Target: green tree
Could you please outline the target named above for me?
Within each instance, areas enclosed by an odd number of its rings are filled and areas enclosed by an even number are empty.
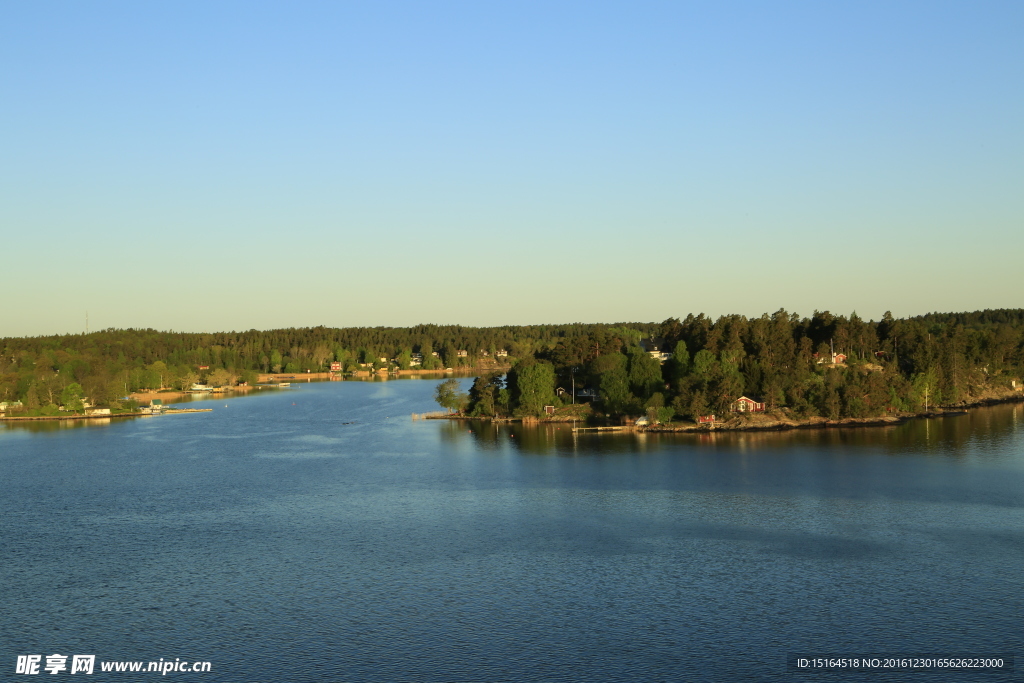
[[[469,401],[469,395],[459,391],[459,381],[454,378],[450,378],[438,384],[435,390],[435,401],[440,405],[450,411],[462,412],[466,407]]]
[[[637,346],[629,348],[628,355],[628,373],[630,388],[633,393],[641,398],[647,398],[662,388],[664,383],[662,375],[660,362],[652,357],[642,348]]]
[[[685,341],[678,341],[675,346],[672,357],[666,363],[666,373],[672,382],[676,382],[690,372],[691,368],[691,360]]]
[[[186,370],[183,374],[179,375],[177,383],[179,387],[182,391],[189,391],[193,385],[199,381],[199,376],[194,372],[190,370]]]
[[[146,367],[155,377],[157,386],[161,389],[168,385],[171,373],[164,361],[157,360]]]
[[[695,391],[691,396],[687,409],[687,413],[695,422],[698,417],[709,414],[708,403],[706,394],[702,391]]]
[[[497,401],[497,406],[500,413],[507,415],[512,412],[512,406],[511,391],[506,387],[498,390]]]
[[[325,362],[333,357],[333,351],[327,343],[321,342],[315,346],[310,357],[317,371],[323,368]]]
[[[910,395],[910,403],[915,409],[928,411],[936,406],[937,396],[936,387],[937,383],[935,370],[930,370],[914,375],[911,380]]]
[[[423,357],[421,368],[425,370],[435,370],[440,369],[443,367],[439,358],[433,355],[433,348],[430,343],[421,344],[421,350],[420,352]]]
[[[443,346],[440,350],[440,356],[445,368],[453,368],[457,366],[457,349],[450,343]]]
[[[471,415],[478,416],[493,416],[499,411],[499,395],[503,388],[503,383],[499,375],[492,374],[476,378],[469,392],[470,403],[468,409]]]
[[[762,396],[769,410],[774,410],[785,405],[785,392],[782,378],[777,374],[773,373],[764,382],[762,388]]]
[[[607,331],[618,338],[623,346],[638,346],[645,335],[639,330],[631,328],[614,327]]]
[[[629,414],[635,412],[640,404],[630,391],[629,375],[627,369],[629,361],[626,355],[618,352],[614,352],[597,356],[591,363],[588,371],[590,386],[598,388],[603,409],[610,414]]]
[[[735,361],[735,357],[729,352],[723,352],[718,367],[718,376],[717,381],[713,383],[714,389],[714,399],[711,406],[716,413],[725,413],[733,402],[741,396],[745,389],[744,377]]]
[[[80,384],[72,382],[63,389],[61,396],[61,400],[66,410],[73,411],[79,411],[83,410],[83,391]]]
[[[613,414],[626,414],[631,412],[637,402],[635,398],[629,390],[628,375],[623,367],[614,367],[601,374],[599,386],[600,395],[606,412]]]
[[[223,369],[217,369],[210,373],[208,381],[213,387],[222,387],[234,385],[236,378],[230,371]]]
[[[29,388],[25,395],[24,405],[27,410],[34,411],[40,408],[41,403],[38,397],[37,387],[33,384]]]
[[[555,390],[555,375],[554,368],[550,363],[543,361],[519,362],[514,372],[518,413],[530,415],[540,415],[545,405],[552,405],[556,403]]]
[[[717,366],[717,361],[715,354],[703,348],[695,354],[693,360],[693,368],[695,373],[702,379],[706,381],[712,378]]]

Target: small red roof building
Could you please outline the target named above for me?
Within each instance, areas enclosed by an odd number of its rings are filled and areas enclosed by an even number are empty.
[[[764,412],[765,408],[765,404],[745,396],[742,396],[730,405],[730,412]]]

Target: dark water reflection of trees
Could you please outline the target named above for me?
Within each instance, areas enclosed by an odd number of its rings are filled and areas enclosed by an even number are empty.
[[[861,448],[890,453],[931,451],[958,457],[970,452],[983,456],[997,451],[1024,428],[1024,404],[1014,403],[973,409],[962,415],[927,419],[913,419],[897,426],[790,430],[778,432],[637,433],[593,432],[573,433],[571,423],[524,425],[520,423],[499,424],[474,420],[451,420],[439,425],[441,438],[449,442],[465,442],[468,438],[480,450],[506,450],[535,455],[576,455],[643,452],[685,447],[720,448],[735,450],[777,449],[799,447],[828,447]],[[40,434],[58,433],[68,429],[105,428],[123,421],[141,419],[160,419],[148,417],[129,417],[71,420],[0,422],[0,428]],[[223,394],[167,402],[191,403],[225,399]]]
[[[87,419],[53,420],[23,421],[12,421],[0,423],[3,428],[33,433],[55,433],[78,428],[101,428],[110,426],[115,419],[135,419],[133,418],[91,418]]]
[[[503,424],[471,420],[454,420],[441,425],[442,438],[452,443],[470,439],[482,450],[512,449],[525,454],[544,455],[569,455],[627,453],[669,449],[681,446],[736,450],[773,449],[800,447],[828,447],[861,448],[891,453],[933,451],[956,456],[976,451],[982,454],[1008,442],[1024,427],[1024,404],[1007,404],[969,410],[966,414],[928,419],[913,419],[899,425],[880,427],[839,428],[754,432],[661,433],[573,432],[571,424],[553,424],[525,425],[519,423]]]

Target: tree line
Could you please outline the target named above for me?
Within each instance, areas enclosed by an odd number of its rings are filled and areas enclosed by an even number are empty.
[[[767,412],[780,411],[795,419],[819,416],[831,419],[873,417],[898,412],[922,412],[939,405],[954,406],[1002,395],[1018,386],[1024,369],[1024,309],[933,314],[898,320],[887,312],[879,322],[821,312],[805,318],[782,310],[756,318],[732,315],[711,319],[703,315],[669,319],[656,326],[612,326],[558,339],[517,362],[505,376],[495,374],[479,376],[464,396],[450,388],[437,400],[447,407],[478,416],[539,416],[545,407],[596,399],[592,407],[607,416],[646,416],[660,422],[726,413],[742,395],[764,403]],[[653,357],[659,353],[672,354],[666,361]]]
[[[1024,308],[957,313],[935,313],[900,320],[887,313],[876,322],[818,311],[808,318],[782,310],[755,318],[732,314],[713,319],[702,314],[655,323],[574,324],[488,327],[422,325],[406,328],[293,328],[264,331],[185,333],[147,329],[107,330],[85,334],[0,339],[0,401],[20,401],[27,410],[43,410],[84,399],[96,405],[116,407],[132,391],[187,387],[198,381],[222,385],[255,380],[257,373],[321,371],[338,361],[344,370],[410,367],[414,354],[422,355],[424,369],[472,367],[504,350],[512,367],[506,374],[481,375],[465,397],[455,390],[445,401],[476,415],[525,415],[573,401],[574,390],[587,389],[600,398],[595,406],[608,415],[652,415],[667,419],[725,412],[736,398],[744,394],[761,399],[769,410],[784,409],[795,416],[862,417],[969,401],[1020,379],[1024,365]],[[662,363],[650,355],[654,347],[673,356]],[[834,364],[832,353],[846,357]]]
[[[332,362],[339,362],[344,371],[412,367],[414,354],[422,355],[422,369],[469,368],[485,358],[493,360],[501,350],[511,359],[529,357],[561,339],[609,325],[547,325],[480,328],[452,325],[420,325],[413,327],[332,328],[322,327],[211,333],[185,333],[147,329],[109,329],[88,334],[0,338],[0,402],[20,401],[28,411],[63,405],[62,394],[71,383],[77,385],[80,395],[95,405],[117,407],[129,393],[166,388],[187,388],[197,381],[219,386],[255,381],[258,373],[301,373],[327,370]]]

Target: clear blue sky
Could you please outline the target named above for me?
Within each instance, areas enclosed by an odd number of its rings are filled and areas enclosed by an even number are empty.
[[[1024,3],[1018,2],[274,2],[37,2],[0,2],[0,263],[0,336],[80,332],[88,310],[91,328],[140,327],[194,331],[317,325],[411,325],[424,322],[488,325],[583,321],[659,320],[692,312],[757,314],[782,307],[808,315],[815,309],[865,316],[1024,306]]]

